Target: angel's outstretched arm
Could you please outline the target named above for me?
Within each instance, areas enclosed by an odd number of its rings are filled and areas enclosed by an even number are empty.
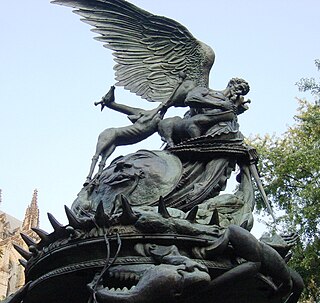
[[[144,111],[143,109],[139,108],[132,107],[124,104],[120,104],[113,101],[105,104],[108,108],[109,108],[127,115],[138,115],[143,111]]]

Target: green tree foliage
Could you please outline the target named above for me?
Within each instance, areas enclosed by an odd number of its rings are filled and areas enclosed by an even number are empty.
[[[316,97],[315,103],[304,100],[299,100],[299,106],[294,125],[289,128],[281,137],[267,135],[263,137],[258,136],[250,140],[250,144],[256,147],[260,155],[259,168],[266,192],[273,206],[281,215],[277,224],[284,230],[297,232],[300,236],[300,241],[295,248],[290,265],[302,275],[306,285],[305,298],[312,302],[320,302],[320,101],[320,83],[316,83],[314,78],[306,78],[297,83],[300,90],[309,91]],[[316,65],[320,71],[320,61],[316,59]],[[263,205],[258,203],[261,209]]]
[[[313,95],[316,97],[316,102],[319,106],[320,98],[320,82],[317,82],[315,78],[313,77],[311,78],[303,78],[298,82],[296,84],[298,87],[300,91],[304,91],[304,92],[308,91]],[[320,71],[320,60],[316,58],[315,62],[316,68],[317,66],[318,71]]]

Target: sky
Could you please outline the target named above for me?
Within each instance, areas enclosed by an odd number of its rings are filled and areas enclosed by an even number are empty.
[[[50,226],[46,217],[47,212],[52,213],[61,223],[67,224],[63,205],[71,206],[87,175],[99,133],[106,128],[128,125],[129,120],[122,114],[107,110],[101,111],[92,104],[102,97],[114,83],[113,60],[112,53],[92,38],[97,34],[91,33],[89,25],[81,22],[79,16],[73,14],[70,8],[52,4],[46,0],[3,1],[0,22],[1,41],[0,54],[0,136],[1,142],[0,165],[0,188],[2,192],[1,210],[22,220],[26,208],[31,201],[33,190],[38,188],[38,203],[40,210],[40,227],[50,232]],[[270,133],[280,135],[291,125],[298,106],[296,98],[311,97],[299,91],[295,84],[300,78],[317,76],[314,60],[320,57],[319,18],[320,4],[319,0],[270,0],[266,1],[248,0],[173,0],[133,0],[129,2],[153,13],[174,19],[187,27],[194,36],[212,47],[216,55],[216,60],[210,75],[210,88],[223,89],[231,77],[241,77],[249,82],[251,90],[248,96],[252,101],[249,111],[240,116],[240,128],[245,136]],[[156,106],[119,87],[116,91],[117,102],[144,108],[151,108]],[[111,158],[143,148],[159,149],[162,143],[159,136],[155,135],[147,140],[135,145],[118,148]],[[170,112],[169,115],[182,114],[183,112]]]

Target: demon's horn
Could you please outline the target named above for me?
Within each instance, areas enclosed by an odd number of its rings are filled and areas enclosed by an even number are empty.
[[[21,236],[23,240],[29,248],[29,246],[35,246],[36,244],[36,243],[32,238],[27,235],[23,233],[20,233]]]
[[[215,208],[213,211],[212,216],[210,220],[209,225],[213,225],[220,226],[220,224],[218,210]]]
[[[121,195],[122,211],[122,213],[119,218],[120,222],[125,225],[129,225],[134,223],[138,220],[138,216],[134,213],[127,198],[123,195]]]
[[[104,209],[102,201],[101,200],[97,207],[94,218],[96,223],[99,227],[108,227],[110,222],[110,218],[104,211]]]
[[[64,208],[65,206],[65,210],[69,223],[69,225],[75,228],[81,228],[81,223],[77,218],[76,216],[71,209],[69,209],[65,204]]]
[[[46,241],[48,240],[48,233],[41,229],[37,228],[33,227],[35,228],[31,228],[40,238],[41,240]]]
[[[25,269],[27,265],[27,261],[23,259],[19,259],[19,262]]]
[[[195,223],[198,210],[198,206],[197,205],[193,207],[189,212],[186,218],[186,220],[192,223]]]
[[[63,225],[59,223],[56,219],[51,213],[47,213],[48,218],[54,230],[55,231],[59,231],[63,229]]]
[[[16,244],[13,244],[14,247],[17,251],[24,259],[29,260],[32,256],[33,254],[25,250],[20,246]]]

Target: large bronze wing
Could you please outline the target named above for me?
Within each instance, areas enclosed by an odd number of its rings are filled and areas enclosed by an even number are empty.
[[[117,64],[114,66],[117,84],[149,101],[164,101],[168,100],[178,84],[180,72],[184,72],[188,79],[194,80],[197,85],[208,86],[210,69],[214,61],[214,52],[210,47],[199,41],[183,26],[176,21],[149,13],[124,0],[56,0],[51,2],[75,8],[75,12],[83,17],[82,21],[88,23],[94,27],[93,31],[101,35],[95,39],[105,42],[104,46],[112,50]]]

